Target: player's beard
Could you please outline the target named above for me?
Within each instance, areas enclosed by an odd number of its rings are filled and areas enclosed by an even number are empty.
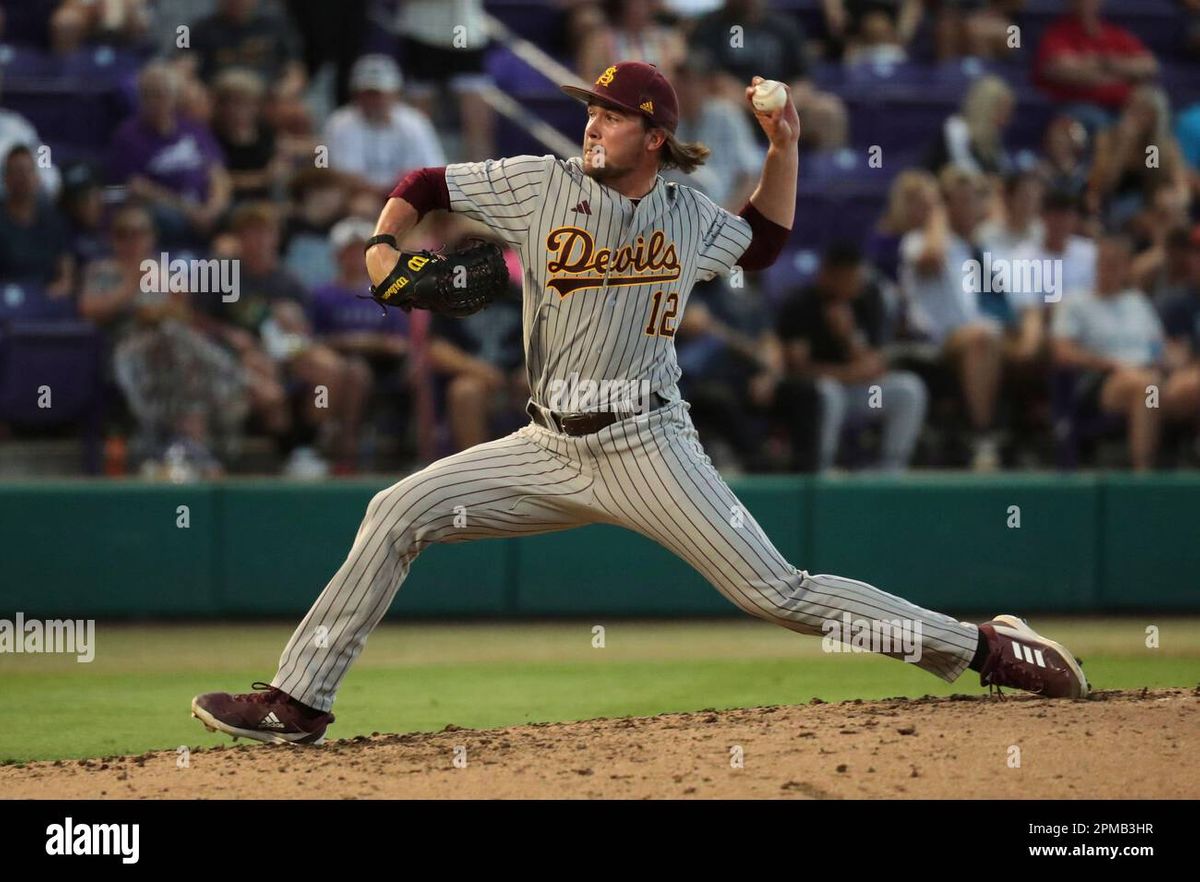
[[[583,170],[586,175],[602,183],[627,173],[630,169],[613,162],[611,154],[604,152],[600,154],[603,158],[603,164],[596,164],[593,153],[585,150],[582,158],[583,164]]]

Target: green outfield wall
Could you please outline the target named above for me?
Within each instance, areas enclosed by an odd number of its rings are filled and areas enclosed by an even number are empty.
[[[918,475],[896,478],[745,477],[730,482],[750,512],[794,566],[856,578],[937,609],[990,612],[1200,610],[1200,475],[1186,473],[1145,477],[1130,475]],[[19,611],[41,617],[293,617],[304,611],[344,559],[367,503],[387,480],[310,484],[234,480],[210,484],[170,485],[115,481],[0,483],[0,618]],[[682,561],[639,535],[606,525],[541,536],[436,546],[420,555],[392,607],[392,614],[434,616],[720,615],[740,613]]]

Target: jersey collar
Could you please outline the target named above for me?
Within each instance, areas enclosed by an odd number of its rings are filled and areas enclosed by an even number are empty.
[[[640,198],[635,206],[633,200],[587,176],[582,169],[583,158],[575,156],[566,161],[574,167],[576,176],[609,201],[623,210],[632,209],[633,233],[637,232],[665,213],[674,197],[675,185],[667,183],[661,174],[656,176],[655,184],[649,192]]]

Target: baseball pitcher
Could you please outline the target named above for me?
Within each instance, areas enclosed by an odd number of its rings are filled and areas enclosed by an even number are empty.
[[[436,298],[421,298],[422,274],[455,259],[427,260],[397,251],[396,243],[427,211],[449,210],[483,222],[518,252],[524,269],[523,337],[530,390],[529,423],[518,431],[435,462],[377,494],[370,502],[350,552],[286,645],[273,680],[245,694],[210,693],[194,698],[191,710],[208,728],[264,741],[318,744],[323,741],[338,688],[422,551],[433,544],[544,533],[598,523],[618,524],[671,549],[743,611],[803,634],[830,634],[830,623],[857,622],[876,635],[903,626],[919,637],[915,649],[896,642],[879,650],[952,682],[969,668],[980,672],[981,685],[1014,687],[1052,697],[1083,697],[1089,686],[1073,654],[1009,615],[976,626],[917,606],[855,579],[809,573],[787,562],[706,457],[680,392],[673,337],[694,284],[721,274],[767,268],[781,251],[795,216],[799,123],[791,96],[778,110],[754,112],[770,143],[758,187],[739,214],[726,211],[692,188],[664,181],[659,171],[673,166],[689,172],[704,161],[708,148],[676,140],[676,93],[662,73],[649,63],[625,62],[609,66],[590,89],[562,87],[587,107],[581,155],[564,160],[551,156],[521,156],[417,170],[400,181],[383,210],[365,257],[377,299],[399,305],[438,308],[457,315],[445,285]],[[752,105],[758,76],[745,91]]]

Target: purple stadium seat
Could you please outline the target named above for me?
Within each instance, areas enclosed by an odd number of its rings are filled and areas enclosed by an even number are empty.
[[[542,92],[554,95],[558,94],[558,85],[552,82],[505,47],[495,46],[488,52],[485,62],[485,69],[500,89],[510,94],[517,93],[529,94]]]
[[[929,145],[940,131],[945,118],[957,109],[958,101],[922,99],[918,94],[903,98],[896,98],[885,103],[875,99],[851,99],[847,101],[851,129],[856,144],[881,145],[886,152],[892,150],[912,150],[916,147]]]
[[[5,21],[4,33],[6,40],[40,47],[49,45],[48,23],[53,9],[53,4],[33,2],[7,2],[3,4]]]
[[[551,43],[557,40],[561,29],[564,13],[553,4],[547,3],[543,0],[486,0],[485,4],[486,11],[502,22],[516,34],[539,45],[543,50],[552,51]]]
[[[529,135],[521,128],[506,118],[498,117],[496,128],[496,156],[543,155],[550,151],[543,143]]]
[[[1081,446],[1099,439],[1115,435],[1124,429],[1125,421],[1122,417],[1110,414],[1082,414],[1076,404],[1074,390],[1079,374],[1072,370],[1054,369],[1050,376],[1051,421],[1055,438],[1057,463],[1060,469],[1073,470],[1078,466]]]
[[[117,103],[117,94],[110,84],[93,82],[87,78],[44,81],[5,81],[3,98],[6,106],[24,115],[36,128],[40,137],[51,144],[63,143],[86,148],[97,156],[104,150],[121,116]]]
[[[822,0],[772,0],[768,5],[776,11],[789,14],[800,23],[809,38],[821,37],[826,33],[824,12],[822,6]]]
[[[44,427],[82,423],[84,429],[84,469],[90,473],[98,473],[100,464],[101,426],[103,412],[101,342],[94,328],[83,322],[13,323],[0,334],[0,421],[27,427]],[[51,407],[39,407],[44,391],[48,386]]]
[[[140,67],[146,60],[134,52],[105,45],[85,47],[74,53],[58,60],[56,72],[58,76],[87,81],[93,86],[108,84],[115,86],[121,80],[131,75],[135,76]]]
[[[40,283],[0,281],[0,324],[15,321],[47,321],[74,320],[76,316],[74,302],[66,298],[50,298],[45,295],[44,288]]]
[[[774,311],[778,310],[784,298],[794,289],[811,281],[819,268],[820,256],[819,250],[811,248],[794,248],[790,246],[796,241],[792,238],[789,242],[789,248],[783,252],[772,266],[761,273],[759,277],[759,283],[769,306]]]
[[[869,144],[834,151],[802,154],[800,168],[801,187],[806,191],[818,190],[825,193],[886,194],[891,181],[899,171],[916,163],[923,152],[887,150],[880,154],[880,164],[873,167],[870,161]]]
[[[818,190],[805,189],[798,192],[796,213],[788,243],[789,247],[819,251],[826,245],[830,229],[830,220],[833,211],[837,210],[837,200]]]
[[[886,193],[868,193],[851,194],[840,200],[831,225],[830,238],[834,241],[861,243],[867,232],[873,227],[883,211],[886,204]]]
[[[574,143],[581,143],[583,129],[586,122],[586,115],[581,104],[555,89],[553,92],[523,93],[511,95],[514,99],[538,117],[552,126]],[[540,154],[548,151],[542,146],[532,152]]]
[[[1046,98],[1039,96],[1034,99],[1020,101],[1018,112],[1014,113],[1011,124],[1005,134],[1005,143],[1011,151],[1023,148],[1040,150],[1046,128],[1059,110],[1055,104]]]
[[[33,46],[5,42],[0,44],[0,68],[6,80],[12,79],[45,77],[52,74],[54,65],[53,60],[45,51]]]
[[[845,82],[845,68],[840,63],[818,60],[811,64],[809,70],[809,78],[817,88],[828,91],[841,92]]]
[[[1169,63],[1163,59],[1161,81],[1162,86],[1168,95],[1174,108],[1178,110],[1200,101],[1200,67],[1193,62],[1177,62]]]
[[[881,86],[890,85],[917,87],[926,85],[930,78],[930,69],[926,66],[910,61],[898,63],[856,63],[845,67],[845,83],[848,88],[864,90],[869,93]]]

